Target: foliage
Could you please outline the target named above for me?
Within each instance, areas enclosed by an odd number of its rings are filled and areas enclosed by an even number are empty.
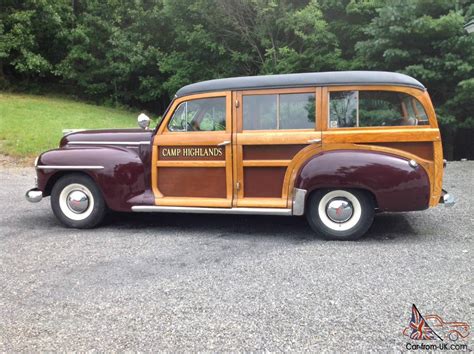
[[[72,14],[69,1],[25,0],[26,1],[2,0],[0,8],[0,80],[4,80],[6,75],[22,80],[27,80],[40,77],[53,75],[54,66],[60,61],[67,46],[67,34],[71,24]]]
[[[473,115],[474,90],[469,92],[469,82],[474,76],[474,36],[468,34],[463,28],[465,21],[463,14],[467,12],[467,4],[464,10],[456,2],[437,0],[414,0],[409,2],[402,0],[395,0],[377,10],[378,15],[372,21],[366,31],[370,38],[356,44],[357,51],[369,69],[379,69],[403,72],[418,79],[428,87],[432,98],[436,106],[440,107],[441,117],[441,122],[450,122],[449,116],[456,116],[456,120],[460,122],[465,120]]]
[[[0,94],[0,153],[18,156],[32,156],[49,149],[56,147],[62,135],[62,128],[74,129],[85,128],[135,128],[137,112],[118,109],[106,108],[73,101],[68,99],[14,94]]]
[[[467,35],[462,26],[474,13],[474,6],[467,0],[295,0],[127,0],[3,0],[0,4],[0,86],[28,86],[50,82],[72,88],[76,94],[97,102],[146,108],[161,115],[178,88],[188,83],[220,77],[314,71],[360,69],[388,70],[406,73],[418,79],[428,87],[442,123],[459,126],[473,126],[474,35]]]

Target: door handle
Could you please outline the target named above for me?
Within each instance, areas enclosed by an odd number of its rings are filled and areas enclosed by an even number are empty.
[[[315,143],[319,143],[323,140],[319,138],[315,138],[317,139],[313,139],[306,141],[311,144]]]
[[[218,144],[217,146],[225,146],[231,143],[231,141],[229,140],[225,140],[227,141],[224,141]]]

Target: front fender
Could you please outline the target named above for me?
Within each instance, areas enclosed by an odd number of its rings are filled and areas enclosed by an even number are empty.
[[[109,208],[119,211],[130,211],[132,204],[131,199],[141,195],[145,195],[148,188],[146,174],[148,170],[138,153],[126,148],[109,146],[105,147],[93,147],[61,148],[45,152],[39,157],[37,170],[38,186],[45,196],[50,195],[52,186],[58,178],[67,173],[78,172],[87,174],[94,180],[100,189]],[[103,169],[88,169],[87,166],[103,166]],[[41,169],[41,166],[52,166],[47,169]],[[61,169],[55,169],[54,166],[61,166]],[[67,169],[68,165],[72,168]]]
[[[414,168],[408,164],[408,159],[386,153],[360,150],[336,150],[332,151],[325,151],[311,157],[301,166],[294,187],[307,190],[309,195],[311,191],[323,188],[354,188],[368,190],[374,195],[379,211],[403,211],[422,210],[429,207],[430,189],[429,177],[423,167],[419,165]]]

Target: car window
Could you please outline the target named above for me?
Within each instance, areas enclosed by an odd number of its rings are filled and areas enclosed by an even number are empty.
[[[434,326],[441,326],[442,324],[438,318],[429,316],[428,318],[427,316],[427,320],[431,322],[430,324]]]
[[[338,91],[329,93],[329,128],[350,127],[398,126],[417,125],[428,125],[429,123],[425,110],[419,101],[415,98],[405,93],[390,91]]]
[[[312,93],[299,93],[297,94],[283,94],[261,95],[243,95],[243,130],[267,130],[290,129],[315,129],[315,95]]]
[[[345,127],[352,127],[357,126],[357,109],[358,91],[343,91],[339,92],[330,92],[330,119],[329,126],[330,128]]]
[[[415,115],[418,120],[418,125],[429,125],[428,117],[424,108],[418,100],[413,98],[412,101],[414,102],[415,114]]]
[[[211,98],[192,100],[181,103],[175,111],[168,125],[168,130],[175,132],[204,131],[222,131],[226,129],[226,108],[225,97],[218,97],[216,98]]]

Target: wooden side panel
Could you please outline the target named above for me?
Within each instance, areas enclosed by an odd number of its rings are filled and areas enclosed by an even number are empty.
[[[194,167],[161,167],[159,171],[160,177],[158,181],[158,188],[164,195],[172,197],[191,197],[214,198],[226,198],[226,172],[224,167],[222,168]]]
[[[286,170],[286,167],[244,167],[244,197],[250,197],[281,198],[282,194],[282,187]]]
[[[242,145],[243,152],[242,157],[239,161],[239,165],[242,176],[242,192],[241,201],[247,198],[272,198],[276,201],[279,197],[286,202],[288,189],[285,183],[285,174],[294,157],[302,150],[309,146],[304,144],[289,144],[277,145]],[[291,133],[288,133],[287,138],[291,139]],[[299,139],[298,134],[296,134],[295,139]],[[279,201],[274,207],[281,204]]]
[[[390,143],[372,143],[369,145],[382,146],[399,150],[407,152],[429,161],[434,161],[434,150],[432,142],[392,142]]]
[[[294,145],[249,145],[243,147],[243,157],[244,161],[247,160],[291,160],[299,151],[303,149],[306,145],[300,144]]]

